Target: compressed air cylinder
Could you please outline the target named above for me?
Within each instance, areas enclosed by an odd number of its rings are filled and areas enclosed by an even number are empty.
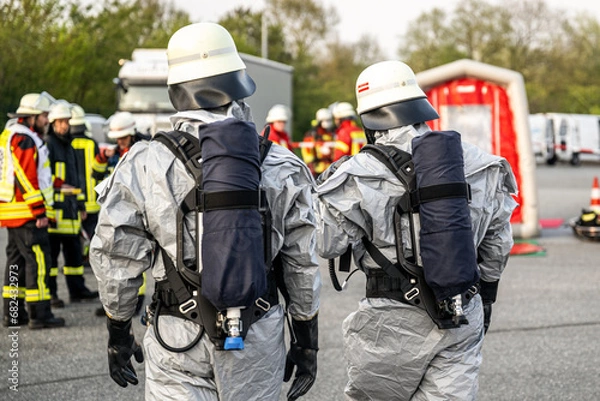
[[[230,307],[243,308],[252,305],[254,301],[266,292],[267,287],[261,215],[256,207],[233,206],[204,211],[202,218],[203,225],[201,254],[202,262],[202,293],[217,309],[222,311]],[[224,194],[226,202],[235,201],[237,195],[226,195],[230,191],[258,191],[260,180],[259,138],[254,124],[233,119],[226,120],[205,125],[199,128],[199,134],[202,158],[203,190],[205,194],[216,193]]]
[[[420,225],[420,252],[426,281],[433,291],[438,301],[463,293],[476,283],[479,278],[468,200],[466,197],[450,197],[421,203],[419,207]],[[416,184],[419,189],[431,186],[453,183],[465,183],[463,152],[460,134],[454,131],[433,131],[414,138],[412,142],[414,167],[416,176]]]

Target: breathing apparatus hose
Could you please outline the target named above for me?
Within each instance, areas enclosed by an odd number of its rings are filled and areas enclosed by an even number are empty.
[[[341,292],[343,289],[338,280],[335,270],[335,260],[333,259],[329,259],[328,261],[330,278],[333,286],[336,291]]]
[[[347,282],[348,282],[352,275],[358,271],[360,270],[358,268],[351,271],[341,285],[340,284],[335,271],[335,263],[334,259],[329,259],[328,261],[330,278],[332,282],[332,284],[335,290],[339,292],[343,291],[346,287]]]
[[[171,352],[178,353],[187,352],[197,344],[200,340],[205,331],[204,327],[202,326],[199,331],[198,335],[187,345],[183,347],[173,347],[167,344],[163,339],[159,332],[159,322],[158,322],[162,305],[162,303],[160,299],[157,300],[155,315],[154,324],[154,330],[156,338],[160,345],[167,350]]]

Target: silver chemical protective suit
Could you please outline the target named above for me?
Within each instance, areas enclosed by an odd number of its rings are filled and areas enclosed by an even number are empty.
[[[157,141],[143,141],[135,144],[119,164],[110,178],[97,187],[101,209],[96,233],[91,244],[90,257],[97,278],[101,301],[107,313],[112,319],[124,321],[133,317],[137,300],[138,289],[142,283],[142,273],[150,269],[155,280],[165,279],[165,266],[157,245],[162,247],[174,262],[176,257],[176,215],[180,202],[196,184],[183,165],[167,147]],[[284,342],[284,311],[281,304],[271,308],[269,312],[249,328],[243,351],[217,351],[206,333],[196,346],[184,353],[170,353],[158,343],[152,325],[146,332],[143,342],[145,356],[146,400],[194,400],[198,401],[279,400],[284,372],[286,349]],[[318,313],[321,282],[316,253],[315,218],[313,210],[314,181],[307,167],[287,149],[273,145],[261,168],[261,186],[265,188],[272,215],[272,241],[273,257],[280,251],[283,263],[284,277],[290,296],[289,313],[296,320],[309,320]],[[252,121],[249,107],[241,100],[229,105],[221,114],[203,110],[181,112],[171,117],[174,128],[196,134],[199,125],[234,117],[244,121]],[[172,347],[182,347],[190,343],[199,331],[198,324],[165,314],[158,319],[161,337]],[[184,224],[184,260],[194,260],[196,238],[194,213],[189,213]]]
[[[357,309],[343,321],[344,352],[348,365],[348,380],[345,392],[348,400],[472,400],[476,397],[483,339],[483,310],[480,295],[473,298],[464,311],[469,323],[456,329],[440,330],[424,310],[414,306],[386,298],[362,298]],[[318,187],[317,208],[317,240],[319,254],[328,260],[339,256],[352,244],[354,260],[361,270],[380,268],[365,250],[360,239],[366,235],[391,262],[396,263],[395,233],[392,219],[394,208],[406,190],[390,170],[370,154],[361,153],[341,164],[337,170]],[[463,143],[466,182],[471,186],[472,200],[469,204],[475,245],[482,260],[479,264],[482,281],[499,281],[513,244],[510,217],[517,204],[510,194],[517,191],[516,181],[509,164],[503,158],[485,153],[475,146]],[[411,139],[430,130],[425,123],[375,133],[376,144],[391,145],[411,153]],[[407,218],[402,219],[404,248],[410,250]]]

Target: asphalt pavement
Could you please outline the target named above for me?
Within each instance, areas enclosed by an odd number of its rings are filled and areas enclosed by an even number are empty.
[[[478,401],[546,400],[598,400],[600,372],[600,343],[597,338],[600,327],[600,242],[578,239],[565,222],[578,215],[589,202],[593,177],[600,174],[600,165],[585,165],[578,167],[567,165],[548,166],[540,165],[536,170],[540,219],[563,219],[565,223],[543,230],[535,242],[544,249],[536,254],[512,256],[501,281],[498,300],[493,309],[492,325],[485,339]],[[144,400],[143,365],[135,364],[141,380],[141,384],[123,389],[109,379],[106,352],[107,333],[104,319],[93,315],[100,303],[96,302],[69,305],[54,312],[67,320],[67,328],[32,331],[25,327],[16,330],[3,328],[5,333],[0,341],[0,400],[34,400],[73,401]],[[346,291],[338,294],[330,284],[326,262],[322,261],[323,290],[320,317],[320,342],[318,379],[303,401],[342,401],[346,377],[341,340],[341,325],[344,318],[355,309],[364,290],[364,279],[359,273],[353,276]],[[5,271],[6,230],[0,230],[0,270]],[[59,295],[68,302],[65,281],[59,276]],[[96,288],[95,278],[90,270],[85,271],[87,286]],[[136,321],[133,326],[136,336],[141,339],[146,328]]]

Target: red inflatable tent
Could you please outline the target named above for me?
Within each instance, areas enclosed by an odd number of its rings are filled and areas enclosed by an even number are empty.
[[[416,74],[419,84],[427,94],[429,100],[439,113],[440,119],[430,122],[431,129],[439,130],[452,129],[461,133],[463,140],[474,144],[491,153],[505,157],[512,167],[518,182],[519,192],[515,198],[519,205],[511,219],[514,238],[529,238],[538,236],[540,232],[537,205],[537,194],[535,180],[535,158],[532,150],[528,119],[529,114],[526,94],[522,75],[518,72],[467,59],[463,59]]]

